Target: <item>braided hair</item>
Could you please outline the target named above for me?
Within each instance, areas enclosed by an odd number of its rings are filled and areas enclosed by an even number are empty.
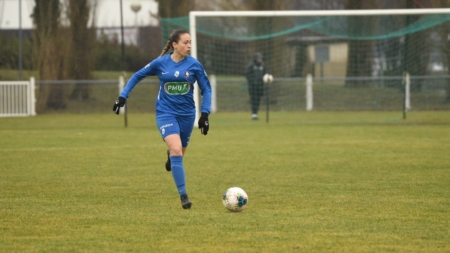
[[[179,29],[177,30],[173,30],[169,37],[169,39],[166,44],[159,57],[163,56],[164,55],[168,52],[170,48],[173,48],[172,42],[178,42],[181,36],[182,35],[188,33],[190,33],[189,32],[183,29]]]

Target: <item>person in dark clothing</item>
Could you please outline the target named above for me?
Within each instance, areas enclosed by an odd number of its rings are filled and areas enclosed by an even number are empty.
[[[258,114],[261,98],[264,94],[264,86],[263,77],[267,72],[263,62],[263,56],[260,52],[255,53],[253,61],[246,66],[246,71],[245,73],[247,81],[249,94],[251,102],[252,119],[257,121],[258,117],[257,114]]]

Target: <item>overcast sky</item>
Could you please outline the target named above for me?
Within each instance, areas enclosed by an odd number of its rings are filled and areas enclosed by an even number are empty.
[[[137,21],[140,26],[157,25],[158,23],[157,19],[150,16],[149,12],[150,12],[156,15],[158,4],[153,0],[122,0],[123,6],[123,10],[124,26],[134,26]],[[97,27],[120,27],[120,0],[98,0],[97,15]],[[0,0],[0,29],[15,29],[19,28],[19,0]],[[35,4],[35,0],[22,0],[22,29],[28,29],[32,28],[32,21],[30,17]],[[142,6],[140,11],[136,15],[131,9],[131,4],[139,4]]]

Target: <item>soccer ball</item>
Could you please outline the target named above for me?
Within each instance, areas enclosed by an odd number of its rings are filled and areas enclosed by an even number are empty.
[[[272,83],[273,79],[273,76],[270,74],[265,74],[263,77],[263,82],[267,84],[270,83]]]
[[[227,190],[223,195],[222,200],[224,206],[230,211],[235,212],[239,212],[243,210],[247,205],[248,201],[248,196],[246,192],[242,189],[238,187],[232,187]]]

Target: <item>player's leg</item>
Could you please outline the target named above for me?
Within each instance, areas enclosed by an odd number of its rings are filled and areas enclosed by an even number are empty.
[[[251,105],[252,114],[252,118],[253,120],[257,120],[258,118],[257,114],[258,112],[258,98],[256,90],[253,86],[250,91]]]
[[[184,170],[183,161],[183,150],[182,143],[180,135],[180,127],[177,119],[172,115],[163,114],[165,115],[158,114],[156,118],[157,118],[157,124],[162,137],[166,144],[168,148],[171,155],[170,156],[171,169],[173,178],[182,202],[182,206],[185,210],[191,207],[191,203],[187,197],[186,184],[185,174]]]
[[[262,95],[260,94],[256,94],[255,97],[255,107],[256,115],[259,111],[259,109],[261,102]]]
[[[163,140],[168,133],[167,134],[166,128],[170,127],[174,124],[179,125],[175,118],[171,115],[157,113],[156,118],[157,125],[158,129],[159,130]],[[171,170],[170,155],[170,151],[168,148],[167,153],[167,160],[165,164],[165,167],[168,172],[172,171]],[[175,133],[179,134],[179,131]],[[180,128],[177,126],[178,130]]]
[[[167,153],[167,160],[165,164],[165,167],[168,172],[172,171],[171,170],[170,154],[170,150],[168,148]],[[186,148],[182,148],[182,149],[183,157],[186,150]]]
[[[178,123],[179,123],[180,133],[180,137],[182,154],[181,158],[183,158],[187,148],[193,128],[195,119],[195,115],[190,116],[192,117],[177,117]],[[191,207],[192,204],[188,197],[187,193],[180,195],[181,200],[183,208],[187,209]],[[175,157],[171,155],[172,173],[174,174],[175,169],[178,169],[176,165],[177,161]],[[184,175],[184,167],[181,159],[179,166],[183,167],[183,177]],[[176,153],[173,154],[176,155]],[[175,179],[175,174],[174,177]]]
[[[171,170],[170,155],[170,151],[168,148],[167,153],[167,160],[165,164],[165,167],[168,172],[172,171]]]
[[[180,135],[176,134],[172,134],[165,137],[164,139],[169,149],[170,154],[171,169],[174,180],[179,194],[181,199],[183,209],[189,209],[192,204],[187,196],[186,183],[185,172],[183,164],[183,154],[181,140]]]

